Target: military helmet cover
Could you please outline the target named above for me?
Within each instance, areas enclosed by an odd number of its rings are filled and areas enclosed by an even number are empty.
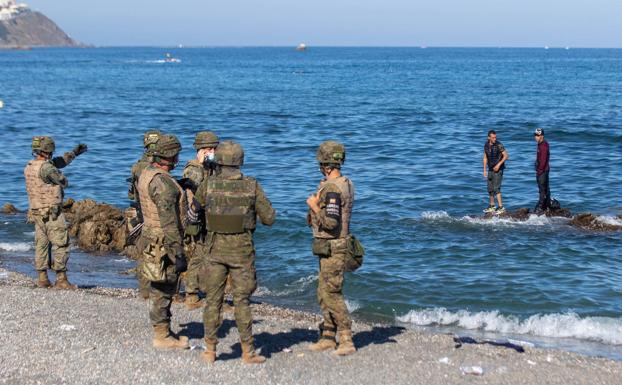
[[[162,134],[160,131],[156,130],[149,130],[144,133],[144,136],[143,141],[145,149],[149,151],[153,149],[159,138]]]
[[[35,136],[32,140],[32,150],[35,152],[40,152],[38,151],[49,153],[53,153],[55,150],[55,142],[51,137],[47,136]]]
[[[336,164],[340,165],[344,163],[346,158],[346,153],[344,145],[338,142],[334,141],[324,141],[319,147],[317,151],[316,157],[319,163],[324,164]]]
[[[173,158],[181,152],[182,147],[177,137],[173,135],[166,134],[164,135],[160,135],[159,138],[153,147],[152,154],[159,157],[166,158]]]
[[[194,144],[193,142],[193,147],[197,150],[204,148],[215,148],[219,144],[219,140],[218,136],[214,133],[209,131],[203,131],[196,134]]]
[[[241,145],[235,142],[231,141],[222,141],[216,148],[214,156],[214,163],[225,166],[242,166],[244,162],[244,153],[243,149]]]

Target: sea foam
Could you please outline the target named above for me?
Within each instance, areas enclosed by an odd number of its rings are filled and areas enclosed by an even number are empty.
[[[23,252],[28,251],[32,249],[32,244],[24,242],[0,242],[0,250],[12,252]]]
[[[622,319],[607,317],[581,317],[574,313],[537,314],[524,319],[502,314],[497,311],[479,312],[470,312],[466,310],[452,312],[444,308],[432,308],[434,309],[412,310],[404,315],[396,317],[397,321],[422,326],[454,326],[466,329],[503,333],[532,335],[541,337],[572,338],[595,341],[613,345],[622,345]]]

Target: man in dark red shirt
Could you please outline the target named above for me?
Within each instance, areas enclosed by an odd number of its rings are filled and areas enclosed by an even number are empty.
[[[544,138],[544,130],[540,128],[537,128],[534,133],[534,137],[537,143],[537,154],[535,164],[536,176],[539,192],[539,201],[535,209],[536,214],[541,214],[550,208],[551,201],[551,197],[549,183],[549,163],[550,155],[548,142]]]

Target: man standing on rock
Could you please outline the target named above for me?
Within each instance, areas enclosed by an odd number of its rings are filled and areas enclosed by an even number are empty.
[[[501,214],[505,212],[502,200],[501,189],[501,185],[506,162],[509,156],[507,151],[501,142],[497,141],[497,136],[494,130],[488,131],[488,139],[484,146],[483,166],[484,170],[483,172],[484,178],[487,178],[488,183],[489,207],[483,211],[487,213]],[[499,208],[495,208],[495,196],[496,196]]]
[[[309,346],[312,351],[334,350],[337,346],[336,339],[337,330],[339,339],[339,347],[332,353],[338,355],[349,355],[356,351],[352,338],[351,325],[351,320],[342,292],[344,279],[350,220],[354,199],[354,187],[352,182],[346,177],[341,174],[341,168],[345,161],[346,153],[344,145],[334,141],[324,141],[316,152],[321,172],[326,177],[321,181],[317,192],[306,199],[309,207],[308,221],[313,230],[313,253],[319,257],[318,298],[323,316],[323,321],[320,325],[320,338],[318,342]]]
[[[141,172],[137,186],[144,223],[141,236],[143,247],[142,254],[141,273],[150,283],[150,318],[154,331],[153,346],[157,348],[176,348],[185,349],[189,348],[187,337],[178,338],[170,329],[171,314],[170,309],[179,274],[185,271],[187,266],[183,248],[183,224],[187,206],[184,192],[175,179],[170,175],[170,171],[176,167],[181,145],[174,135],[160,135],[152,151],[152,163]]]
[[[137,188],[137,184],[142,171],[150,165],[152,161],[152,151],[157,142],[161,132],[156,130],[151,130],[144,133],[143,140],[144,148],[144,152],[141,158],[132,165],[131,172],[131,176],[128,180],[129,184],[128,197],[132,202],[136,209],[136,217],[131,220],[132,229],[134,228],[144,221],[140,209],[139,193]],[[140,268],[137,268],[137,275],[140,294],[143,299],[149,299],[150,283],[140,275]],[[140,247],[140,242],[138,242],[138,247]]]
[[[250,364],[264,363],[265,358],[255,352],[252,331],[252,317],[250,305],[250,297],[256,288],[255,252],[253,239],[257,218],[265,225],[271,226],[275,220],[275,212],[259,183],[255,179],[243,175],[240,170],[244,160],[244,152],[240,145],[231,141],[223,141],[218,146],[214,156],[215,170],[214,175],[203,181],[188,212],[189,223],[199,224],[199,213],[204,212],[207,229],[203,248],[206,253],[203,257],[202,282],[206,289],[207,306],[204,311],[204,320],[206,351],[201,355],[206,362],[214,362],[216,358],[217,332],[222,320],[221,316],[227,275],[231,277],[236,323],[240,336],[243,362]]]
[[[194,194],[203,181],[207,179],[213,172],[211,164],[214,158],[215,149],[219,142],[218,136],[212,132],[204,131],[196,134],[193,146],[197,152],[196,158],[189,161],[186,165],[183,172],[183,177],[186,182],[186,191],[188,202],[192,202]],[[197,246],[202,234],[200,229],[205,226],[190,225],[186,227],[185,251],[189,259],[188,270],[185,274],[186,306],[190,310],[202,307],[198,293],[199,289],[198,273],[202,263],[202,259]]]
[[[549,163],[550,155],[548,142],[544,139],[544,130],[541,128],[537,128],[534,133],[534,137],[537,144],[537,149],[535,165],[536,176],[539,192],[539,200],[534,212],[537,214],[542,214],[549,209],[551,202],[551,197],[549,183],[549,169],[550,171]]]
[[[67,226],[62,209],[64,193],[63,189],[69,187],[66,177],[58,170],[67,166],[78,156],[87,151],[87,145],[79,144],[71,151],[66,153],[61,157],[52,157],[55,148],[55,144],[52,138],[47,136],[35,136],[32,141],[32,148],[34,159],[29,162],[24,171],[29,202],[29,220],[35,223],[35,267],[38,272],[38,279],[37,286],[42,287],[51,287],[47,272],[50,266],[56,272],[56,281],[54,287],[61,289],[73,289],[77,287],[69,282],[66,274],[69,255],[69,239]]]

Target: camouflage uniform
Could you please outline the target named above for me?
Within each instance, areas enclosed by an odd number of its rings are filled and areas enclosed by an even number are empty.
[[[317,296],[324,320],[320,326],[321,338],[319,342],[311,347],[312,350],[327,350],[336,346],[335,337],[338,331],[340,338],[340,348],[334,353],[339,354],[351,354],[354,350],[351,333],[351,318],[344,299],[343,292],[344,275],[346,271],[346,261],[348,250],[350,220],[354,199],[354,185],[349,179],[339,173],[339,177],[326,178],[321,181],[316,194],[319,211],[309,210],[308,220],[313,232],[313,253],[319,256],[319,271]],[[338,169],[345,160],[345,148],[340,143],[328,141],[322,144],[318,152],[318,159],[322,167],[330,167]],[[333,160],[333,152],[336,153]]]
[[[44,287],[51,286],[47,277],[47,271],[50,267],[57,272],[57,286],[63,284],[63,288],[71,288],[66,279],[67,264],[69,256],[69,239],[67,226],[62,209],[64,193],[63,189],[68,187],[68,181],[59,169],[67,166],[80,154],[86,150],[86,145],[79,145],[73,151],[67,152],[61,157],[46,159],[39,157],[30,161],[24,170],[29,201],[29,220],[35,224],[35,267],[39,274],[39,286]],[[53,140],[47,137],[34,137],[33,142],[33,151],[37,152],[44,147],[46,153],[51,155],[55,148]],[[40,143],[47,143],[47,147]]]
[[[199,281],[199,273],[202,263],[198,242],[202,237],[201,228],[204,224],[189,226],[186,230],[185,249],[188,260],[188,270],[185,274],[184,280],[186,295],[186,304],[189,309],[197,308],[202,306],[199,300],[198,293],[200,288]],[[186,182],[187,191],[189,190],[192,194],[196,193],[198,188],[212,173],[212,169],[205,166],[205,162],[201,162],[198,158],[188,161],[184,169],[182,177]],[[214,148],[218,145],[219,139],[214,133],[206,131],[197,133],[193,146],[198,151],[205,149]]]
[[[155,145],[161,133],[155,130],[145,132],[143,141],[145,150],[141,158],[132,165],[131,170],[131,175],[128,181],[130,183],[128,191],[128,198],[133,201],[132,206],[136,207],[135,218],[129,219],[136,222],[130,227],[133,227],[144,221],[140,209],[140,199],[137,185],[141,174],[151,163],[153,159],[150,148],[149,147]],[[145,299],[149,298],[150,285],[148,280],[147,280],[139,274],[140,273],[142,260],[138,260],[137,277],[141,296]],[[142,238],[141,238],[136,242],[138,249],[143,249]]]
[[[258,217],[264,225],[272,225],[275,220],[275,212],[260,185],[255,179],[243,175],[238,168],[243,162],[243,153],[240,145],[226,141],[220,144],[216,151],[215,162],[220,165],[215,175],[204,181],[199,188],[195,197],[195,205],[204,209],[207,226],[207,233],[204,245],[204,266],[201,273],[206,292],[207,304],[204,313],[205,338],[207,347],[206,360],[212,362],[215,358],[215,348],[217,341],[217,332],[222,320],[221,315],[226,280],[229,273],[231,277],[236,323],[240,336],[244,363],[261,363],[266,359],[254,353],[252,330],[252,317],[249,300],[256,287],[255,253],[253,235]],[[226,158],[230,154],[234,154],[234,159]]]
[[[161,168],[150,165],[143,170],[138,181],[137,187],[144,224],[142,231],[143,262],[141,266],[142,273],[145,278],[150,278],[150,294],[151,306],[149,314],[155,332],[154,347],[174,347],[187,348],[187,343],[177,345],[178,341],[174,337],[170,331],[171,307],[172,297],[175,291],[179,272],[177,267],[178,259],[185,259],[183,251],[183,217],[187,209],[185,201],[185,195],[182,189],[169,172]],[[165,135],[160,138],[163,143],[171,142],[181,147],[175,137]],[[153,277],[153,270],[148,269],[154,265],[158,266],[161,278],[156,281]],[[158,346],[158,341],[166,343],[170,342],[170,346]],[[156,263],[148,264],[154,259]]]

